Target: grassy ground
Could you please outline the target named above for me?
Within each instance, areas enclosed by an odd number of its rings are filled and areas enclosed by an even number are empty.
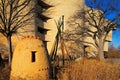
[[[52,69],[55,71],[53,77],[54,75],[54,79],[51,80],[118,80],[120,77],[120,66],[115,64],[106,62],[102,62],[95,60],[91,60],[83,59],[85,60],[76,61],[78,62],[73,61],[69,61],[65,62],[65,65],[60,67],[58,65],[54,65],[55,69]],[[3,67],[0,67],[0,80],[9,80],[10,71],[10,67],[7,65]],[[21,78],[20,80],[22,80]]]
[[[74,62],[70,62],[70,63],[65,65],[64,67],[59,70],[57,76],[59,80],[118,80],[120,77],[120,66],[109,63],[97,61],[98,60],[80,60],[82,61]]]
[[[10,73],[10,66],[6,64],[5,66],[1,65],[3,66],[0,66],[0,80],[9,80],[10,75],[9,77]]]

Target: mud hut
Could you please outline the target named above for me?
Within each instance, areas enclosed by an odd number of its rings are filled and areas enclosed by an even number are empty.
[[[26,36],[28,37],[24,37],[17,45],[14,51],[13,56],[11,70],[10,80],[20,80],[18,79],[22,80],[21,79],[25,80],[23,79],[28,80],[49,80],[49,71],[50,71],[48,56],[46,55],[48,55],[46,51],[43,43],[42,40],[41,41],[38,37],[32,36]]]

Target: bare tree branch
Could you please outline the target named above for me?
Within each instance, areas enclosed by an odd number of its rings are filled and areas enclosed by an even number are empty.
[[[83,11],[79,11],[72,17],[74,21],[71,21],[67,23],[69,24],[73,24],[78,26],[74,33],[73,34],[68,32],[70,38],[69,39],[74,41],[79,40],[79,42],[90,44],[94,46],[98,52],[98,55],[100,59],[103,59],[104,55],[103,56],[104,50],[104,45],[106,41],[106,39],[110,31],[114,29],[117,25],[114,23],[116,19],[115,19],[111,21],[110,21],[106,19],[105,20],[104,13],[105,15],[107,11],[102,12],[102,11],[90,8],[88,8]],[[91,42],[89,41],[87,42],[83,40],[87,38],[88,38],[88,37],[92,39],[95,42]],[[80,20],[84,20],[84,26],[80,21]],[[83,37],[84,37],[84,39],[79,39]]]
[[[32,0],[1,0],[0,5],[0,33],[4,35],[8,41],[9,45],[9,51],[10,55],[9,57],[10,61],[9,59],[10,63],[11,61],[10,57],[11,59],[12,55],[12,44],[11,39],[12,35],[18,31],[18,28],[19,30],[22,26],[23,27],[27,25],[30,25],[30,21],[31,21],[34,15],[33,10],[34,12],[34,6],[32,7],[29,6],[32,2],[33,4]]]

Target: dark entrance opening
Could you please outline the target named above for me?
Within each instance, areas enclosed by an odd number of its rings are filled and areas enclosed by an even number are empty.
[[[36,53],[35,55],[36,51],[32,51],[31,54],[32,52],[32,62],[35,62],[36,60]]]

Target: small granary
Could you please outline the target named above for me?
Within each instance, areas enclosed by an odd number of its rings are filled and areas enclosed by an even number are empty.
[[[46,51],[43,43],[42,40],[41,41],[38,37],[32,36],[26,36],[28,37],[24,37],[17,45],[14,51],[13,55],[11,71],[10,80],[20,80],[18,79],[23,80],[49,80],[49,70],[50,72],[49,68],[50,70],[49,64],[48,55]]]

